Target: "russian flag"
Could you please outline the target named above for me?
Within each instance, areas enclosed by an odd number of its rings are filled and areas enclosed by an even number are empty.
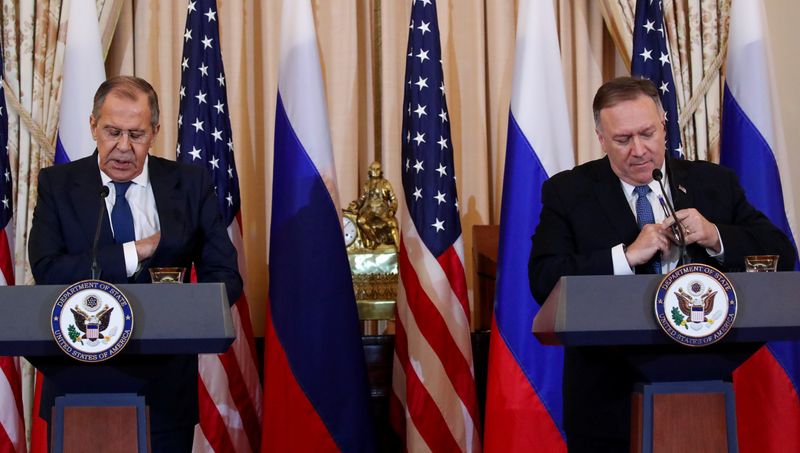
[[[780,120],[769,46],[766,34],[767,26],[764,8],[760,1],[748,0],[734,0],[731,8],[726,81],[724,87],[720,163],[733,169],[739,177],[750,202],[765,214],[795,242],[789,220],[794,212],[790,186],[783,187],[780,180],[789,181],[787,157]],[[800,380],[800,349],[795,342],[773,342],[764,347],[734,373],[737,409],[737,422],[740,451],[800,451],[800,401],[798,397],[798,384]]]
[[[553,5],[552,0],[522,0],[519,6],[515,59],[502,200],[496,298],[489,356],[484,445],[486,451],[567,451],[562,422],[562,383],[563,349],[542,346],[531,333],[533,320],[540,307],[531,295],[527,270],[531,249],[531,238],[538,223],[541,209],[541,186],[548,177],[574,166],[573,150]]]
[[[265,331],[264,412],[263,451],[370,451],[375,447],[370,415],[368,383],[355,299],[342,231],[336,181],[315,27],[309,0],[296,0],[283,3],[281,30],[278,94],[276,112],[271,231],[269,259],[269,298]]]
[[[89,117],[92,111],[94,94],[99,86],[106,78],[98,24],[98,17],[94,0],[71,0],[64,55],[58,132],[56,148],[55,164],[66,163],[92,154],[95,148],[95,143],[91,135],[89,124]]]
[[[92,154],[96,146],[89,127],[89,118],[92,111],[94,94],[99,86],[106,78],[98,22],[98,16],[94,0],[71,0],[70,5],[63,61],[59,118],[54,165],[70,162]],[[47,424],[39,415],[42,374],[37,371],[31,438],[31,452],[44,452],[47,448]]]

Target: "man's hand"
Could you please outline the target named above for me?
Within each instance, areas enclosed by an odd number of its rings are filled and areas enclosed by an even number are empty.
[[[155,251],[159,243],[160,239],[160,232],[156,232],[156,233],[148,237],[135,241],[136,250],[138,259],[140,262],[143,260],[151,257]]]
[[[678,210],[676,214],[680,220],[684,228],[684,236],[687,245],[696,243],[717,253],[719,253],[721,247],[718,230],[715,225],[707,220],[694,208]],[[671,227],[675,222],[674,218],[671,216],[666,218],[663,224],[666,227]]]
[[[648,262],[656,253],[661,252],[665,254],[669,253],[671,232],[668,227],[662,224],[647,224],[642,229],[634,242],[627,247],[625,251],[625,256],[631,268]]]

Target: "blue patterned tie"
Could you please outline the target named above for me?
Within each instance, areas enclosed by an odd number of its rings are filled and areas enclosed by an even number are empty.
[[[114,236],[116,244],[121,244],[135,240],[133,216],[129,205],[125,197],[125,195],[132,182],[112,182],[115,187],[115,202],[111,214],[111,220],[114,232]]]
[[[638,224],[641,230],[646,224],[651,224],[655,223],[654,213],[651,205],[646,196],[652,191],[648,185],[634,187],[634,191],[637,195],[636,206],[636,215]],[[657,274],[661,274],[661,264],[658,254],[652,258],[648,265],[653,273]]]

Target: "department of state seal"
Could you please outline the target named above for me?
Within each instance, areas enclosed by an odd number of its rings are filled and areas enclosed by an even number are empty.
[[[657,322],[665,333],[677,342],[689,346],[706,346],[721,340],[733,327],[737,311],[737,303],[735,291],[731,283],[723,273],[713,267],[702,264],[688,264],[677,268],[665,276],[659,286],[655,300],[655,313]]]
[[[60,294],[53,307],[51,317],[51,329],[57,345],[68,355],[79,361],[88,362],[97,362],[106,360],[121,352],[131,338],[134,318],[130,304],[124,294],[117,288],[109,283],[97,280],[86,280],[71,285]]]

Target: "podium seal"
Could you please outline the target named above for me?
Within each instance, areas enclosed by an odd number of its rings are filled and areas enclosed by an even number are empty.
[[[705,346],[718,342],[731,330],[734,324],[738,307],[735,291],[731,283],[723,273],[713,267],[703,264],[688,264],[679,267],[666,275],[660,283],[655,299],[654,305],[656,320],[666,334],[675,341],[686,346],[699,347]]]
[[[51,317],[51,331],[58,347],[72,358],[84,362],[98,362],[106,360],[120,353],[131,338],[134,318],[131,307],[125,295],[112,284],[98,280],[85,280],[74,284],[65,289],[58,297],[53,307]]]

